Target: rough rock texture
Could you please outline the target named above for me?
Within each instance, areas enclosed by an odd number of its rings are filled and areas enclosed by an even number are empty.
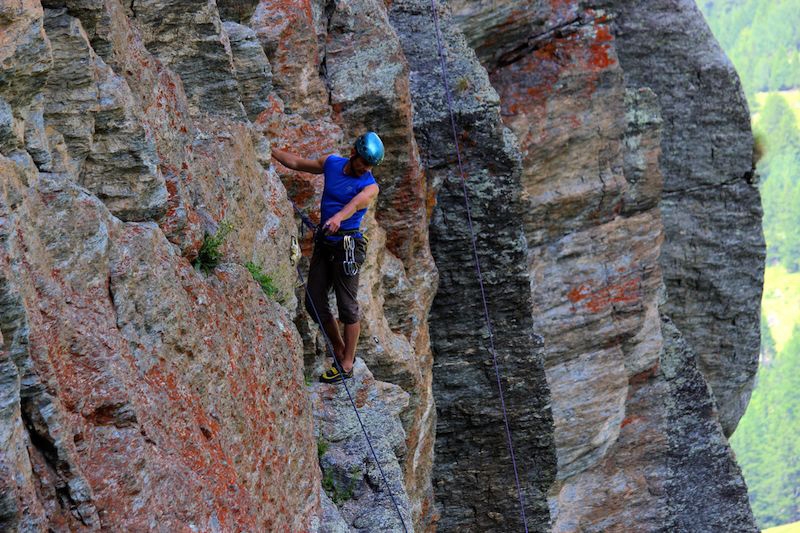
[[[650,2],[630,1],[612,3],[620,59],[628,86],[648,86],[658,94],[665,124],[661,162],[665,188],[661,203],[666,239],[661,261],[669,296],[665,309],[699,358],[699,366],[716,396],[721,423],[726,435],[732,434],[747,405],[757,368],[759,345],[759,303],[761,299],[765,247],[761,226],[761,209],[752,156],[753,141],[748,108],[737,75],[708,28],[696,4],[691,0]]]
[[[270,270],[283,293],[292,295],[288,253],[293,224],[281,182],[258,163],[250,129],[217,118],[196,124],[184,118],[187,104],[175,77],[141,47],[117,48],[114,31],[136,32],[116,2],[106,2],[101,22],[94,21],[91,36],[73,11],[21,4],[10,21],[27,24],[29,38],[3,43],[4,64],[29,70],[15,74],[15,83],[2,85],[2,99],[10,102],[19,135],[2,156],[2,309],[4,401],[2,469],[4,492],[3,528],[28,530],[97,528],[120,529],[306,529],[319,506],[319,481],[310,405],[302,387],[301,340],[292,323],[293,295],[285,309],[268,300],[240,262],[254,259]],[[238,228],[228,244],[228,263],[207,277],[193,269],[187,259],[198,246],[199,210],[209,227],[226,217]],[[119,76],[89,46],[107,37],[103,50],[113,65],[130,67],[140,53],[148,60]],[[51,65],[46,77],[28,85],[42,65]],[[157,79],[156,84],[128,84],[126,80]]]
[[[382,4],[262,3],[101,2],[70,0],[5,4],[2,13],[0,120],[3,172],[3,399],[2,514],[4,526],[150,528],[158,516],[160,527],[235,530],[326,530],[325,517],[346,516],[351,526],[371,531],[393,519],[375,512],[374,501],[360,498],[338,511],[322,489],[308,395],[300,384],[304,354],[313,353],[305,373],[312,376],[324,362],[307,321],[298,312],[295,273],[290,260],[297,231],[286,189],[301,206],[315,210],[321,183],[306,176],[284,172],[285,186],[271,166],[271,140],[309,157],[346,150],[353,136],[367,126],[381,130],[391,155],[385,167],[382,221],[368,220],[372,242],[361,293],[365,322],[359,353],[389,385],[374,381],[366,367],[359,367],[371,384],[369,408],[395,417],[391,438],[378,446],[395,450],[390,469],[410,531],[416,521],[425,529],[435,517],[431,480],[434,422],[427,315],[438,282],[427,240],[427,193],[413,133],[407,67],[396,38],[372,55],[388,72],[362,88],[349,80],[362,59],[353,55],[355,38],[381,43],[389,27]],[[190,268],[206,233],[213,233],[224,219],[236,228],[223,245],[224,263],[207,277]],[[242,264],[256,262],[278,287],[280,306],[265,299]],[[366,34],[355,31],[348,18],[367,8],[384,12],[383,25]],[[350,416],[348,405],[318,407],[329,419]],[[366,484],[381,497],[381,483],[367,471]],[[288,11],[297,15],[292,26],[278,22]],[[365,416],[369,424],[384,424],[377,414]],[[366,446],[353,434],[346,446]],[[295,320],[305,336],[302,349]],[[329,49],[331,74],[324,72]]]
[[[43,0],[9,0],[0,7],[0,530],[400,531],[398,518],[342,386],[304,385],[328,364],[322,338],[298,304],[297,243],[308,256],[311,236],[300,234],[287,195],[317,220],[321,178],[273,165],[270,150],[275,145],[312,158],[335,152],[348,155],[353,138],[367,128],[378,130],[387,145],[387,160],[375,172],[382,192],[365,221],[370,241],[359,298],[364,319],[352,392],[409,531],[514,531],[522,528],[478,288],[428,0]],[[733,71],[690,1],[455,0],[439,6],[450,86],[505,396],[530,531],[755,531],[743,481],[726,442],[747,402],[755,369],[763,246],[746,108]],[[226,220],[235,228],[222,247],[223,263],[206,275],[191,266],[205,238]],[[279,289],[275,301],[266,297],[243,264],[254,261]]]
[[[446,531],[463,527],[497,531],[519,530],[522,525],[490,354],[479,289],[475,274],[460,177],[455,164],[456,156],[442,85],[430,4],[420,0],[393,1],[389,16],[399,35],[413,73],[411,90],[415,100],[414,121],[423,160],[437,193],[431,228],[431,247],[442,279],[430,314],[434,352],[434,390],[438,416],[434,484],[442,515],[439,527]],[[478,249],[486,285],[491,320],[495,325],[495,342],[516,454],[520,462],[520,475],[530,530],[545,531],[549,520],[545,495],[554,474],[551,418],[542,364],[541,339],[534,335],[529,311],[531,299],[525,261],[526,247],[521,224],[522,213],[519,154],[512,134],[501,124],[498,98],[479,63],[459,32],[444,18],[444,35],[451,80],[465,80],[466,88],[456,95],[455,111],[461,134],[468,190],[472,198],[472,216],[479,234]]]
[[[763,256],[757,190],[725,215],[740,222],[734,231],[688,197],[701,191],[708,179],[690,175],[717,172],[705,162],[706,146],[726,143],[727,154],[751,168],[751,139],[746,109],[733,70],[709,67],[714,81],[705,86],[695,83],[696,71],[704,65],[728,64],[702,21],[684,8],[663,18],[673,5],[654,12],[649,3],[536,2],[453,3],[461,25],[487,68],[500,95],[504,119],[518,137],[523,158],[523,183],[529,207],[525,215],[534,326],[545,338],[545,366],[552,399],[559,478],[550,491],[553,531],[715,531],[724,522],[729,530],[752,531],[755,527],[740,474],[718,424],[739,420],[742,403],[725,392],[730,387],[752,388],[752,374],[741,369],[755,365],[757,350],[749,350],[758,335],[757,305]],[[673,338],[662,339],[661,318],[686,303],[693,298],[707,311],[722,303],[726,312],[712,312],[685,325],[688,345],[692,331],[718,347],[730,341],[721,332],[731,325],[724,313],[751,317],[740,320],[742,364],[716,365],[715,374],[705,374],[718,395],[711,397],[696,369],[708,367],[685,352],[676,357]],[[749,258],[737,272],[738,295],[752,295],[734,305],[692,281],[713,258],[739,265],[740,251],[722,253],[718,242],[686,248],[686,234],[716,236],[718,232],[741,244]],[[682,162],[687,193],[670,189],[670,160]],[[674,119],[688,92],[702,112],[681,114],[680,131]],[[676,139],[703,153],[703,158],[694,159],[676,151]],[[679,28],[694,27],[695,40],[674,32]],[[671,217],[706,221],[678,226]],[[715,97],[719,90],[731,95],[731,103]],[[713,450],[707,462],[695,449]],[[706,423],[702,431],[692,426],[699,417]],[[681,38],[682,44],[672,47],[665,40]],[[701,500],[704,510],[686,507]],[[664,82],[654,82],[656,69]],[[691,297],[681,287],[693,286]]]
[[[407,407],[409,396],[399,386],[377,381],[359,358],[355,366],[355,379],[347,382],[347,387],[321,384],[313,385],[312,402],[318,435],[318,448],[326,493],[335,502],[340,504],[342,520],[350,527],[347,531],[403,531],[403,526],[394,503],[398,504],[407,531],[412,532],[413,526],[408,497],[403,482],[403,472],[399,463],[406,454],[405,434],[398,415]],[[359,409],[360,420],[367,428],[373,448],[381,468],[377,467],[356,415],[351,406],[350,397]],[[388,479],[388,488],[383,479],[383,474]]]

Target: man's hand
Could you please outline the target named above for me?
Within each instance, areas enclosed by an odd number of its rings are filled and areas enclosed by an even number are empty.
[[[341,211],[340,211],[327,220],[324,227],[327,234],[331,234],[335,233],[339,230],[344,218]]]
[[[357,195],[343,208],[325,222],[324,227],[328,233],[334,233],[338,231],[343,221],[347,220],[358,210],[368,207],[372,200],[377,196],[379,189],[376,184],[371,184],[366,187]]]

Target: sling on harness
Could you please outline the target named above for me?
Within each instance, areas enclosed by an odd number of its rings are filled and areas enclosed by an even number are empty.
[[[359,273],[359,265],[355,260],[355,239],[350,235],[345,235],[343,238],[343,245],[345,253],[345,258],[343,262],[343,269],[346,276],[353,276]]]

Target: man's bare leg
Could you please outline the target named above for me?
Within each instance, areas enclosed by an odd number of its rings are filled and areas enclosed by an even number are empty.
[[[334,317],[324,323],[324,328],[333,346],[333,349],[337,360],[342,364],[345,357],[345,343],[342,339],[337,320]]]
[[[344,329],[344,354],[342,362],[341,360],[342,367],[345,372],[349,372],[353,368],[355,357],[355,352],[357,343],[360,333],[360,321],[352,324],[345,324]]]

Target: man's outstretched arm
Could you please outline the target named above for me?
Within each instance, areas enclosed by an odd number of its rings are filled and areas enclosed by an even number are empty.
[[[368,206],[377,195],[379,191],[379,187],[375,183],[367,186],[338,212],[334,215],[326,222],[325,227],[331,233],[338,231],[342,222],[352,216],[355,212]]]
[[[273,148],[271,152],[273,157],[283,165],[289,169],[316,174],[322,174],[324,170],[324,165],[327,155],[314,160],[310,159],[306,159],[290,152]]]

